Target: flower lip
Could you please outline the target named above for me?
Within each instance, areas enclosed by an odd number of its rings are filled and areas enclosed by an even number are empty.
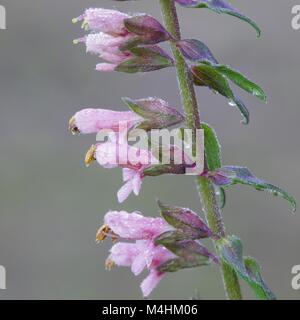
[[[69,130],[73,135],[80,134],[80,131],[76,124],[76,120],[75,116],[72,116],[70,120],[69,121]]]

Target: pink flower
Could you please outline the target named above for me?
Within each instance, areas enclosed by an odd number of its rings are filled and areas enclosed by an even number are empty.
[[[86,29],[97,32],[104,32],[109,34],[118,35],[123,35],[128,33],[124,25],[124,20],[131,17],[126,14],[119,11],[101,8],[90,8],[85,11],[85,13],[77,18],[73,19],[74,24],[79,21],[83,21],[83,27]]]
[[[155,60],[153,56],[154,52],[163,59],[159,64],[151,67],[153,70],[173,65],[173,60],[160,48],[153,46],[141,53],[134,53],[131,49],[140,45],[152,45],[170,39],[170,35],[156,19],[150,16],[144,15],[140,15],[131,16],[115,10],[98,8],[94,9],[89,9],[82,15],[77,18],[73,19],[73,22],[83,21],[83,27],[92,32],[86,36],[75,40],[74,43],[85,43],[87,52],[98,55],[104,62],[97,65],[95,70],[108,72],[113,71],[123,63],[133,59],[131,70],[136,68],[138,63],[140,69],[147,60],[148,66],[145,71],[149,71],[151,59]],[[122,72],[128,72],[128,66],[124,66],[127,71]]]
[[[130,55],[121,51],[120,52],[120,47],[126,43],[130,38],[130,36],[119,36],[115,37],[104,33],[97,33],[95,34],[90,34],[84,38],[82,38],[82,42],[86,43],[86,49],[88,53],[97,54],[101,58],[110,62],[119,63],[131,56]]]
[[[178,147],[169,147],[170,149],[172,158],[177,160],[179,164],[164,165],[156,166],[160,164],[159,159],[156,158],[151,151],[129,145],[123,132],[114,134],[114,133],[107,134],[110,141],[93,145],[88,151],[85,158],[86,167],[96,160],[99,165],[107,169],[118,168],[122,168],[123,178],[124,185],[118,191],[117,195],[119,203],[123,203],[129,196],[132,193],[139,195],[143,179],[147,176],[156,176],[164,174],[184,174],[187,167],[195,165]]]
[[[131,35],[121,36],[114,36],[102,32],[94,34],[90,34],[85,37],[75,40],[75,43],[85,43],[86,47],[86,51],[89,53],[98,55],[102,59],[106,61],[105,64],[106,65],[105,70],[106,72],[109,69],[113,70],[120,64],[124,62],[133,56],[130,52],[121,50],[119,49],[131,39]],[[102,69],[102,63],[96,66],[96,69]],[[110,64],[109,68],[108,68],[108,64]]]
[[[130,129],[144,119],[131,111],[122,111],[124,112],[101,109],[96,109],[88,108],[80,111],[75,114],[70,120],[69,125],[69,129],[74,133],[81,133],[85,134],[98,133],[100,130],[107,129],[113,130],[115,132],[119,132],[120,128],[126,124],[127,128]]]
[[[143,170],[152,164],[157,164],[158,160],[147,150],[136,148],[127,144],[125,141],[119,141],[117,140],[104,143],[100,143],[91,147],[86,156],[86,160],[85,160],[87,167],[95,159],[103,167],[108,169],[120,167],[123,169],[123,180],[125,183],[120,189],[117,196],[120,203],[124,202],[132,192],[137,196],[140,192],[142,181],[144,177]]]
[[[124,239],[131,240],[152,240],[159,235],[163,233],[172,229],[166,221],[160,218],[145,217],[139,213],[135,212],[131,213],[127,213],[126,211],[111,211],[106,214],[104,218],[104,222],[115,234]]]
[[[97,54],[101,59],[105,60],[105,63],[101,63],[96,66],[96,70],[108,72],[108,71],[112,71],[121,63],[129,59],[133,55],[129,52],[125,52],[119,49],[136,36],[126,30],[124,23],[124,20],[132,17],[119,11],[100,8],[92,8],[87,10],[86,10],[84,14],[73,20],[73,22],[83,21],[83,27],[94,32],[82,38],[75,40],[75,43],[82,42],[86,44],[86,51],[93,54]]]
[[[115,244],[110,250],[110,254],[105,264],[109,270],[113,265],[131,267],[132,274],[138,276],[146,267],[150,272],[141,284],[141,289],[145,298],[149,296],[152,291],[166,274],[156,270],[163,263],[176,257],[176,256],[165,248],[154,244],[154,239],[161,234],[172,229],[162,218],[155,218],[143,217],[141,214],[134,212],[130,214],[124,211],[111,211],[106,214],[104,219],[105,225],[99,231],[97,235],[97,240],[102,241],[107,236],[111,236],[115,239],[121,238],[127,240],[134,240],[134,243],[128,243],[120,242]]]

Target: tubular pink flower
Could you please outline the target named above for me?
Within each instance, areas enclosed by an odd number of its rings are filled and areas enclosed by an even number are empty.
[[[74,22],[83,21],[83,27],[92,31],[99,32],[104,32],[109,34],[118,35],[123,35],[128,33],[124,25],[124,20],[131,17],[130,16],[120,11],[101,8],[91,8],[87,9],[83,15],[75,19],[74,18]]]
[[[71,118],[70,123],[70,130],[74,133],[79,132],[85,134],[98,133],[100,130],[107,129],[113,130],[115,132],[119,132],[120,127],[126,124],[128,129],[132,128],[134,126],[144,119],[135,113],[131,111],[115,111],[104,109],[98,109],[88,108],[82,110],[78,112]]]
[[[127,213],[126,211],[111,211],[106,214],[104,219],[104,223],[109,226],[112,231],[119,236],[124,239],[131,240],[141,240],[152,239],[161,234],[172,229],[162,218],[145,217],[139,213],[135,212],[131,213]]]
[[[182,174],[185,172],[187,163],[192,163],[185,153],[183,159],[179,148],[174,147],[171,151],[171,155],[173,158],[177,158],[178,162],[184,160],[185,163],[177,164],[179,165],[174,164],[170,166],[166,165],[166,169],[162,166],[158,166],[158,170],[156,167],[161,162],[148,150],[135,147],[128,144],[126,138],[125,131],[114,134],[112,131],[108,136],[110,140],[109,142],[101,143],[92,146],[87,153],[85,160],[87,167],[95,160],[97,161],[99,165],[107,169],[117,168],[119,167],[123,169],[123,179],[124,185],[119,190],[117,195],[119,203],[123,203],[129,196],[132,193],[139,195],[143,179],[147,176],[156,176],[162,174]]]
[[[153,218],[145,217],[135,212],[131,213],[131,214],[124,211],[111,211],[106,214],[104,219],[106,228],[109,228],[113,233],[115,235],[126,240],[135,240],[135,243],[124,243],[120,242],[114,245],[110,250],[110,254],[107,260],[107,266],[115,265],[120,266],[130,267],[133,274],[137,276],[146,268],[151,272],[149,274],[141,284],[141,289],[145,298],[149,295],[158,284],[165,274],[156,270],[163,263],[176,257],[176,256],[165,248],[154,244],[154,239],[162,233],[173,229],[161,218]]]

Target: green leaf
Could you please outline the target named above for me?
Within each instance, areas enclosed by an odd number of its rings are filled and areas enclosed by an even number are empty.
[[[221,159],[221,148],[217,135],[215,131],[212,127],[205,123],[202,123],[202,128],[204,131],[205,153],[206,160],[208,168],[211,171],[217,170],[217,169],[221,168],[222,164]]]
[[[223,238],[219,240],[216,242],[219,255],[223,261],[233,268],[236,272],[244,278],[249,280],[249,276],[243,260],[243,250],[241,241],[237,237],[232,235],[233,236],[228,236],[227,238]]]
[[[248,79],[243,75],[237,71],[236,71],[225,65],[214,65],[214,68],[224,75],[226,77],[236,84],[238,86],[247,92],[248,92],[257,97],[262,101],[266,101],[267,98],[265,92],[259,86]]]
[[[243,123],[248,125],[249,121],[249,112],[244,104],[239,98],[235,96],[225,76],[221,73],[212,65],[202,63],[196,66],[192,66],[192,71],[194,78],[194,83],[197,85],[204,85],[219,93],[225,97],[229,99],[229,105],[238,108],[244,118]]]
[[[261,300],[276,300],[276,297],[264,281],[260,273],[261,269],[258,263],[254,258],[250,257],[247,257],[243,259],[247,270],[250,277],[253,281],[249,282],[249,284],[251,287],[256,296]]]
[[[227,238],[223,238],[217,241],[217,249],[220,256],[223,261],[234,270],[235,270],[238,275],[249,284],[256,296],[260,299],[268,300],[272,300],[276,299],[275,296],[267,286],[263,280],[260,274],[260,268],[258,264],[254,259],[249,257],[244,259],[243,254],[243,249],[241,241],[235,236],[228,236]]]
[[[295,198],[288,193],[282,189],[278,187],[256,177],[252,174],[250,170],[244,167],[232,166],[225,166],[220,169],[214,172],[208,173],[209,178],[211,178],[216,185],[221,186],[228,186],[236,184],[240,184],[252,186],[257,190],[262,191],[266,191],[276,196],[280,196],[291,204],[294,213],[296,210],[296,202]]]
[[[256,30],[258,38],[260,36],[261,32],[259,28],[255,22],[246,16],[239,12],[225,1],[223,0],[196,0],[192,1],[188,0],[175,0],[183,6],[187,7],[198,8],[207,8],[217,13],[222,13],[230,15],[240,19],[248,23]]]
[[[201,62],[206,62],[214,64],[218,64],[217,60],[215,58],[209,48],[202,42],[196,39],[188,39],[184,40],[180,40],[176,42],[176,45],[180,50],[184,57],[192,61]]]

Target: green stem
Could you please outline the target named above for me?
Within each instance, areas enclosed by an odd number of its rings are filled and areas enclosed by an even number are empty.
[[[174,41],[171,42],[171,47],[174,57],[177,71],[177,75],[182,101],[185,110],[186,122],[189,129],[200,129],[201,125],[196,96],[192,78],[189,68]],[[204,212],[209,225],[213,232],[221,236],[225,236],[225,228],[223,222],[221,211],[218,204],[214,186],[209,180],[204,177],[197,177],[197,183]],[[168,31],[173,36],[175,40],[179,40],[181,38],[179,22],[175,5],[174,0],[160,0],[160,5],[165,24]],[[224,263],[221,266],[224,285],[228,299],[233,300],[240,300],[242,297],[238,278],[234,270]]]

